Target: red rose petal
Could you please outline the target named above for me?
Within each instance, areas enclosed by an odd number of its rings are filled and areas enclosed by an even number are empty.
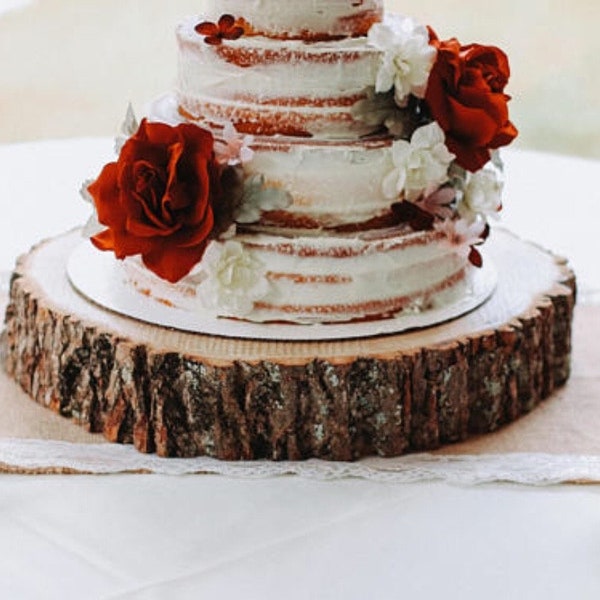
[[[245,31],[243,27],[238,26],[232,28],[224,34],[223,35],[224,38],[228,40],[236,40],[240,38],[244,35]]]
[[[206,21],[196,25],[195,30],[198,34],[205,36],[213,36],[219,34],[219,28],[216,24],[211,22]]]
[[[140,238],[156,238],[172,236],[174,234],[181,228],[181,225],[176,223],[169,226],[168,224],[157,221],[149,221],[145,222],[138,219],[128,219],[126,223],[126,229],[128,234]]]
[[[92,243],[99,249],[105,251],[114,250],[114,237],[113,233],[109,228],[91,237]]]
[[[495,149],[505,146],[511,143],[518,135],[518,131],[514,125],[511,122],[507,122],[503,128],[490,143],[490,148]]]
[[[452,98],[449,98],[449,112],[451,121],[455,123],[453,130],[454,137],[464,140],[468,140],[475,144],[482,144],[492,139],[497,129],[496,123],[492,116],[483,108],[466,106]]]
[[[219,34],[214,36],[210,36],[205,38],[204,42],[209,45],[211,45],[218,46],[222,44],[222,38]]]
[[[196,184],[196,188],[194,192],[195,196],[195,202],[189,213],[189,220],[190,224],[200,223],[205,213],[205,208],[209,203],[209,193],[211,185],[210,177],[207,168],[206,162],[197,156],[194,166],[194,171],[197,177]]]
[[[133,256],[152,250],[152,244],[142,239],[130,236],[126,231],[111,229],[100,233],[91,238],[95,246],[102,250],[112,250],[118,259],[123,259],[129,256]]]
[[[491,151],[484,147],[475,147],[469,143],[464,143],[452,138],[447,138],[446,143],[449,150],[457,157],[455,162],[465,169],[471,172],[475,172],[479,170],[488,163],[491,158]]]
[[[167,168],[167,175],[168,179],[166,183],[166,198],[172,198],[171,194],[168,192],[175,187],[180,175],[178,165],[184,153],[184,144],[180,142],[170,145],[168,150],[169,156]],[[177,209],[182,208],[190,202],[182,203],[175,201],[173,208]],[[163,206],[163,216],[165,211]]]
[[[210,236],[214,226],[214,214],[212,208],[208,206],[202,221],[199,225],[186,231],[181,232],[181,241],[179,245],[182,247],[192,247],[197,245]]]
[[[145,266],[160,277],[172,283],[175,283],[185,277],[202,258],[206,248],[207,243],[205,242],[191,248],[171,247],[166,245],[162,246],[158,245],[150,252],[146,253],[142,256]]]
[[[470,253],[468,257],[468,259],[472,265],[480,269],[483,265],[483,259],[481,254],[475,247],[471,247]]]
[[[120,213],[119,198],[119,189],[117,183],[118,163],[109,163],[104,167],[96,181],[89,186],[88,190],[94,200],[99,222],[104,225],[108,225],[119,220],[118,217]]]
[[[462,53],[465,59],[470,65],[474,65],[484,73],[488,82],[492,84],[490,89],[497,93],[502,93],[510,77],[510,69],[508,57],[501,49],[493,46],[484,46],[477,44],[471,44],[462,48]]]
[[[231,29],[235,24],[235,17],[230,14],[225,14],[220,17],[218,22],[218,26],[221,33],[225,32]]]
[[[211,159],[214,147],[214,137],[210,132],[195,125],[185,123],[176,127],[178,133],[185,142],[187,148],[190,154],[201,154],[207,161]]]
[[[140,133],[143,134],[142,138],[157,149],[163,150],[170,144],[176,142],[179,136],[178,135],[177,128],[172,127],[164,123],[154,122],[149,122],[145,119],[141,122],[140,129]],[[133,138],[135,140],[137,136]]]

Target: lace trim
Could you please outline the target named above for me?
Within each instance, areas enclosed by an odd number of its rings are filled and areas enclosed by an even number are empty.
[[[371,458],[353,463],[328,462],[319,460],[274,463],[269,461],[227,462],[204,457],[192,459],[165,459],[152,455],[139,454],[133,447],[110,444],[73,444],[68,442],[21,439],[2,439],[0,443],[0,472],[33,473],[76,473],[95,474],[148,473],[168,475],[217,474],[230,477],[263,478],[291,475],[320,480],[333,480],[345,478],[359,478],[378,482],[409,483],[423,481],[443,481],[454,484],[473,485],[494,482],[506,482],[538,486],[566,483],[600,483],[600,456],[560,455],[533,453],[517,453],[486,455],[441,455],[419,454],[390,459]],[[0,271],[0,302],[8,290],[11,273]],[[584,295],[585,304],[600,304],[600,292],[593,290]]]
[[[27,473],[71,473],[94,474],[147,473],[167,475],[216,474],[231,477],[254,478],[266,478],[291,475],[320,480],[335,480],[345,478],[359,478],[378,482],[409,483],[424,481],[442,481],[453,484],[472,485],[494,482],[507,482],[539,486],[566,483],[600,483],[600,456],[554,455],[546,454],[448,455],[417,454],[392,459],[370,458],[354,463],[343,463],[312,460],[301,462],[227,462],[205,457],[190,459],[168,459],[138,453],[133,447],[110,444],[77,444],[55,441],[12,439],[0,441],[0,471]]]

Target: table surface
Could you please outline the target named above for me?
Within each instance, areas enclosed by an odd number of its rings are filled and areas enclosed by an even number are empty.
[[[107,476],[35,476],[2,475],[0,483],[0,598],[101,598],[105,599],[237,597],[250,598],[493,598],[600,598],[600,486],[569,486],[530,487],[498,483],[474,486],[427,482],[397,484],[351,479],[321,481],[300,477],[253,478],[216,476],[111,475]],[[505,152],[507,163],[504,224],[520,235],[570,258],[578,276],[580,295],[584,303],[598,300],[600,273],[595,263],[600,247],[597,231],[600,195],[596,184],[600,163],[528,152]],[[75,192],[84,180],[95,176],[104,162],[112,158],[112,142],[104,138],[0,146],[0,203],[5,217],[0,221],[0,271],[9,272],[17,255],[39,240],[84,223],[90,210]]]

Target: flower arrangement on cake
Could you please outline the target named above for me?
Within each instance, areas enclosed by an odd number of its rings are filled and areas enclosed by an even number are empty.
[[[518,135],[508,115],[509,64],[506,55],[497,47],[440,40],[434,30],[397,15],[370,19],[367,35],[266,33],[253,29],[244,15],[223,14],[218,20],[183,24],[180,28],[180,83],[178,96],[159,99],[139,125],[130,109],[118,147],[118,155],[84,191],[96,211],[88,229],[94,246],[127,261],[132,284],[147,290],[161,285],[143,274],[144,269],[185,291],[181,295],[218,314],[257,321],[336,322],[388,317],[440,304],[441,294],[466,279],[467,262],[481,268],[483,261],[479,248],[490,234],[489,219],[501,211],[502,164],[496,151]],[[307,87],[315,79],[320,86],[314,93],[286,91],[286,81],[271,81],[297,68],[306,73]],[[366,68],[356,92],[345,91],[357,62]],[[342,68],[342,81],[323,84],[322,78]],[[273,90],[252,92],[261,79],[267,78]],[[241,91],[239,80],[247,76],[249,86]]]

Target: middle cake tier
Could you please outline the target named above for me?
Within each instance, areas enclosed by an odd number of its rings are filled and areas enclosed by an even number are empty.
[[[418,313],[450,304],[468,293],[468,274],[472,269],[466,256],[448,247],[443,235],[438,232],[410,232],[398,228],[349,236],[311,237],[294,235],[284,236],[257,231],[240,234],[228,240],[211,244],[204,258],[190,274],[174,285],[166,283],[147,270],[138,258],[127,259],[123,265],[126,279],[142,294],[166,306],[194,313],[204,308],[213,309],[218,316],[234,317],[257,322],[327,323],[386,318],[396,314]]]
[[[402,200],[402,195],[385,193],[385,179],[396,170],[393,159],[394,140],[388,137],[375,137],[359,140],[325,140],[298,138],[283,136],[253,136],[246,140],[253,152],[252,159],[242,166],[248,194],[252,194],[252,187],[259,192],[266,190],[277,191],[284,201],[279,203],[276,209],[261,211],[252,222],[275,227],[350,231],[385,227],[392,223],[392,206]],[[149,120],[174,124],[187,121],[177,112],[177,99],[172,95],[167,95],[154,102],[149,108]],[[215,138],[223,145],[223,129],[214,129]]]
[[[303,229],[336,229],[354,227],[360,229],[386,225],[391,212],[391,205],[399,199],[391,200],[385,196],[383,183],[387,175],[394,169],[391,140],[387,139],[339,143],[311,141],[301,142],[291,139],[256,138],[253,145],[254,157],[245,167],[245,176],[251,180],[253,176],[260,177],[263,187],[279,190],[287,195],[287,206],[274,210],[263,212],[260,217],[260,224]]]

